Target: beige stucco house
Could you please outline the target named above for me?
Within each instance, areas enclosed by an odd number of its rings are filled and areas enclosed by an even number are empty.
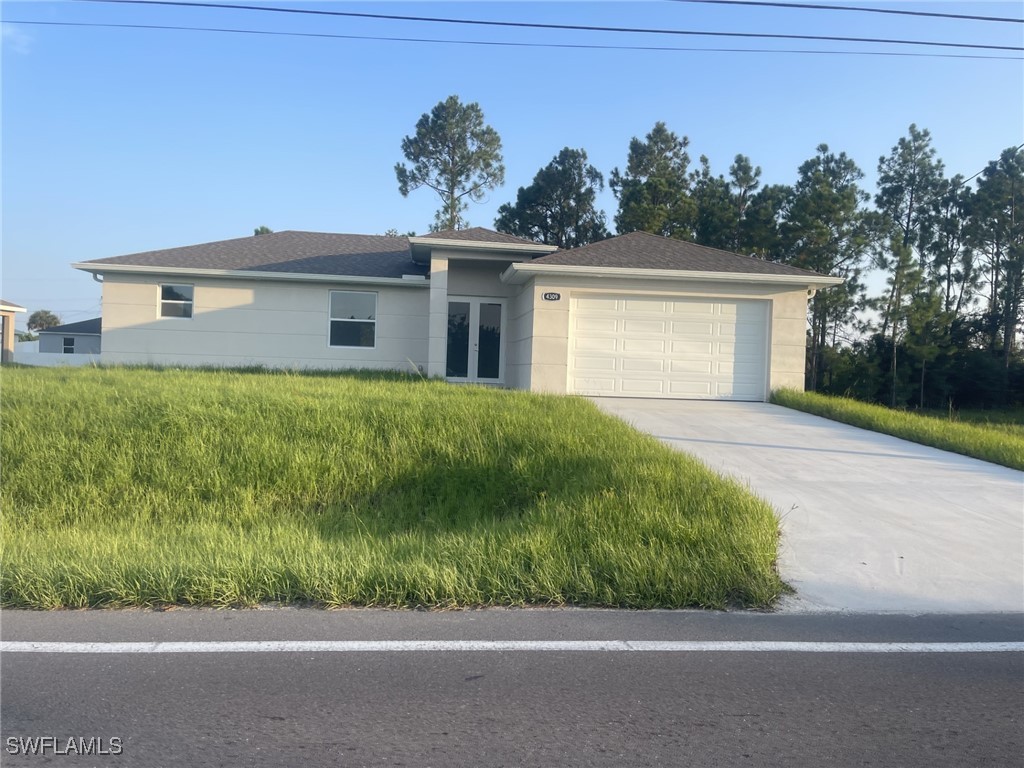
[[[544,392],[626,396],[765,400],[773,388],[803,386],[807,298],[815,291],[842,281],[808,271],[644,233],[631,233],[565,252],[480,227],[407,238],[289,231],[74,264],[103,280],[102,363],[417,370],[456,382],[475,382]]]

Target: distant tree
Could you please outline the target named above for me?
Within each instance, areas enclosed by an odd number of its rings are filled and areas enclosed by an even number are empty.
[[[878,167],[878,192],[875,198],[876,205],[897,238],[882,238],[881,244],[895,243],[912,250],[917,257],[922,270],[927,270],[926,248],[933,240],[938,217],[937,200],[943,182],[943,163],[935,157],[936,151],[931,145],[930,133],[911,123],[908,136],[900,139],[889,155],[880,157]],[[894,277],[913,275],[913,280],[919,279],[917,274],[909,272],[900,263],[903,253],[902,249],[882,248],[876,256],[876,266]],[[894,320],[893,314],[900,303],[900,297],[909,294],[908,286],[902,285],[899,279],[891,279],[888,301],[881,307],[883,336]]]
[[[587,153],[583,150],[566,147],[546,166],[539,170],[530,186],[519,188],[515,204],[507,203],[499,208],[495,226],[496,230],[561,248],[574,248],[609,237],[604,213],[595,207],[597,193],[604,188],[603,176],[594,166],[587,163]]]
[[[875,304],[881,315],[880,335],[889,338],[890,358],[890,385],[888,401],[894,408],[899,397],[898,380],[900,350],[909,351],[912,346],[924,352],[916,357],[922,366],[922,382],[925,375],[924,369],[937,352],[928,335],[935,332],[934,324],[923,321],[929,307],[938,306],[929,278],[928,246],[933,243],[938,222],[938,199],[943,181],[943,166],[931,144],[930,133],[911,123],[907,136],[900,139],[888,156],[880,157],[878,167],[878,192],[874,200],[882,218],[880,222],[883,229],[874,265],[888,274],[888,294]],[[927,339],[916,346],[911,331],[912,319],[920,330],[916,337]]]
[[[730,168],[730,184],[736,199],[738,216],[741,218],[745,215],[746,209],[752,197],[760,185],[760,178],[762,171],[760,166],[754,167],[747,155],[737,154]]]
[[[927,247],[932,259],[932,270],[944,296],[944,310],[958,317],[969,305],[979,286],[979,277],[973,252],[968,243],[968,232],[973,193],[962,175],[943,180],[937,199],[937,212],[938,218],[932,243]]]
[[[256,236],[273,233],[273,231],[268,227],[262,225],[254,229],[254,236]]]
[[[1011,148],[1003,151],[997,161],[990,162],[979,178],[971,207],[970,241],[980,258],[987,285],[988,314],[991,319],[991,349],[1002,354],[1004,367],[1008,368],[1017,345],[1017,335],[1024,316],[1024,150]]]
[[[692,240],[696,207],[689,193],[689,179],[687,173],[690,159],[686,150],[689,143],[688,137],[680,137],[668,130],[664,122],[658,122],[643,141],[635,137],[630,142],[625,172],[615,168],[610,175],[609,185],[619,202],[615,223],[620,234],[636,231],[644,231],[664,236]]]
[[[30,332],[15,331],[16,341],[21,342],[26,342],[37,341],[39,337],[35,334]]]
[[[700,170],[692,174],[692,198],[696,205],[696,212],[694,223],[693,240],[703,245],[726,250],[733,250],[737,247],[736,236],[739,225],[739,210],[728,183],[721,175],[715,176],[711,171],[708,158],[702,154],[700,158]]]
[[[765,256],[769,253],[778,254],[776,245],[779,214],[786,196],[777,194],[758,197],[757,192],[762,168],[753,166],[748,157],[738,153],[729,169],[729,178],[713,174],[707,156],[700,156],[700,168],[690,175],[690,194],[696,207],[693,236],[694,241],[701,244],[730,251]]]
[[[436,212],[433,231],[463,228],[469,224],[462,214],[468,207],[468,201],[480,202],[487,191],[503,184],[505,171],[499,134],[485,122],[483,112],[477,103],[462,104],[455,94],[436,105],[429,114],[424,113],[416,124],[416,133],[402,139],[402,151],[410,166],[398,162],[394,167],[401,195],[405,198],[412,191],[425,186],[435,191],[441,199],[442,207]]]
[[[409,231],[403,234],[396,228],[389,228],[384,232],[384,236],[397,238],[400,237],[415,237],[416,233],[413,231]]]
[[[769,185],[763,187],[751,196],[745,206],[739,229],[736,252],[778,262],[786,257],[782,229],[783,218],[794,190],[786,185]]]
[[[792,265],[843,278],[844,284],[816,293],[809,306],[810,334],[807,386],[813,391],[823,379],[826,346],[835,346],[840,327],[851,320],[855,309],[860,306],[863,287],[860,278],[863,263],[873,240],[873,230],[869,225],[870,219],[862,207],[869,197],[858,185],[864,174],[845,153],[834,154],[826,144],[820,144],[815,155],[800,166],[799,177],[787,206],[781,230],[786,261]]]
[[[34,312],[30,315],[27,321],[27,327],[29,331],[37,331],[61,325],[61,320],[59,316],[48,310],[42,309]]]

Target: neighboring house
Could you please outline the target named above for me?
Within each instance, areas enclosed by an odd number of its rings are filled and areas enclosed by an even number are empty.
[[[772,388],[803,387],[807,297],[842,280],[808,271],[644,233],[630,233],[566,252],[478,227],[407,238],[290,231],[90,261],[72,265],[103,278],[103,362],[233,366],[258,364],[281,367],[415,369],[456,382],[477,382],[537,391],[597,395],[765,400]]]
[[[99,354],[101,350],[101,317],[52,327],[38,331],[39,341],[38,353],[85,354]]]
[[[14,361],[15,329],[15,314],[26,312],[26,308],[0,298],[0,362],[10,362]]]

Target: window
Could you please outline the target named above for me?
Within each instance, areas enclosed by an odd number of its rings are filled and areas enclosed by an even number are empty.
[[[368,292],[330,291],[329,300],[330,326],[329,341],[330,347],[366,347],[373,348],[375,344],[375,333],[377,294]]]
[[[161,284],[160,289],[160,317],[192,318],[193,313],[193,298],[194,286],[190,285],[168,284]]]
[[[63,337],[63,353],[68,354],[74,354],[75,350],[75,337]]]

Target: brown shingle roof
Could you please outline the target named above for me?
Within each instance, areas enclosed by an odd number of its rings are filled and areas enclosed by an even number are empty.
[[[422,237],[431,238],[477,242],[487,242],[538,245],[533,241],[508,234],[499,232],[482,227],[473,227],[464,229],[452,229],[428,233]]]
[[[633,232],[570,250],[560,251],[535,259],[530,263],[566,266],[623,268],[630,269],[655,269],[708,272],[742,273],[772,275],[818,275],[815,272],[700,245],[641,232]]]
[[[399,278],[404,274],[426,275],[426,269],[412,260],[409,241],[404,237],[396,237],[288,231],[93,260],[84,263],[92,265],[125,265],[189,269],[232,270],[288,273]]]

